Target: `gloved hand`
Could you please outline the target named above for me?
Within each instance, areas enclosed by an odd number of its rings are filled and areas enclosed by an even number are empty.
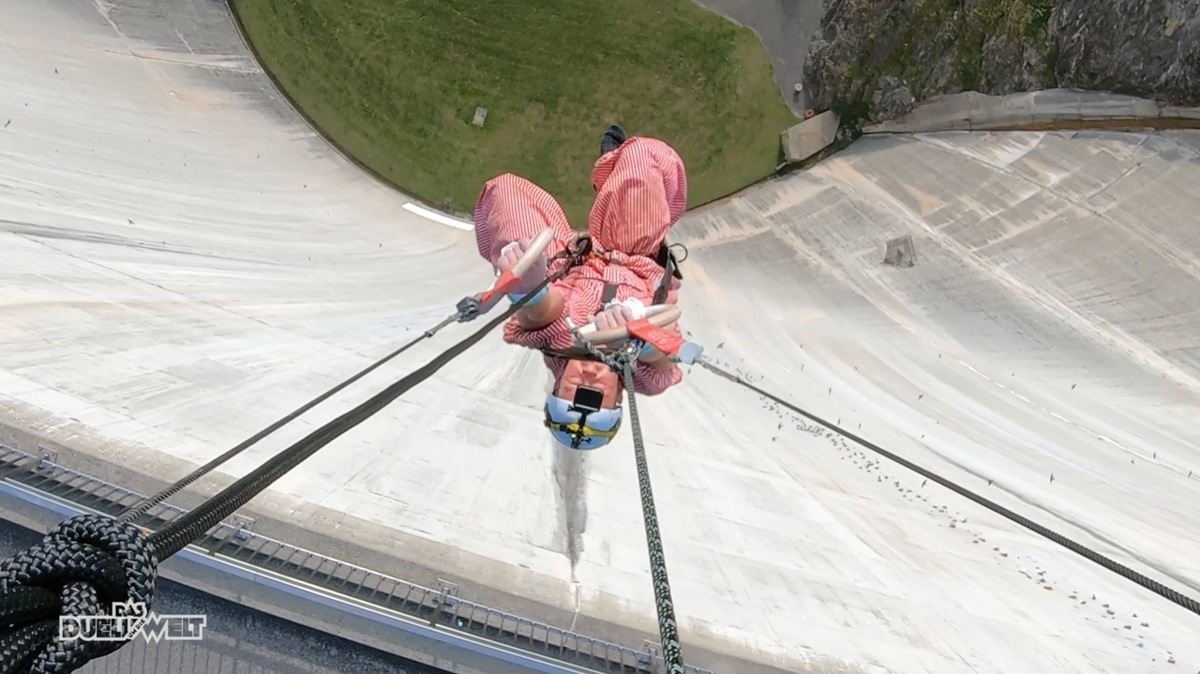
[[[513,242],[503,248],[495,266],[498,274],[510,269],[520,261],[529,248],[533,237]],[[520,277],[521,283],[512,293],[524,295],[531,292],[547,277],[547,263],[544,254]]]

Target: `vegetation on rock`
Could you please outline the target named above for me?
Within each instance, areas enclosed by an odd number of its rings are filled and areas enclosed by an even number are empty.
[[[1060,87],[1104,90],[1158,98],[1176,104],[1200,104],[1200,50],[1187,47],[1200,41],[1200,0],[913,0],[829,0],[819,34],[810,51],[805,73],[816,108],[835,109],[851,127],[863,121],[878,121],[902,115],[926,97],[967,91],[1000,94]]]

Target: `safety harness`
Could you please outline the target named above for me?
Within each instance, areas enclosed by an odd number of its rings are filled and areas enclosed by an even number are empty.
[[[608,430],[598,430],[587,426],[587,417],[598,410],[590,406],[581,405],[578,393],[569,410],[580,414],[579,420],[574,423],[561,423],[554,420],[548,402],[544,410],[544,424],[547,428],[567,433],[572,439],[571,445],[572,449],[578,449],[587,437],[601,437],[610,439],[616,435],[619,430],[619,424]],[[577,360],[600,361],[596,357],[581,347],[575,347],[565,350],[543,349],[543,353],[557,357]],[[600,307],[595,314],[599,314],[608,303],[615,299],[618,286],[606,282],[602,294]]]
[[[569,409],[580,414],[578,422],[566,424],[554,421],[548,403],[545,409],[544,425],[550,429],[566,433],[572,440],[571,446],[577,450],[587,437],[600,437],[611,439],[620,431],[620,423],[608,430],[600,430],[588,427],[586,423],[589,415],[599,411],[589,406],[581,405],[578,396]],[[669,284],[672,277],[682,280],[683,277],[679,269],[679,261],[665,240],[660,246],[655,259],[664,269],[664,274],[654,293],[652,304],[662,304],[666,299],[669,289]],[[582,347],[574,347],[567,349],[541,349],[542,353],[549,356],[571,360],[602,361],[596,354]],[[618,286],[606,282],[602,294],[600,306],[595,313],[599,314],[616,296]]]
[[[653,296],[652,304],[662,304],[667,298],[671,278],[682,280],[683,276],[678,264],[687,257],[687,250],[680,244],[668,245],[665,241],[661,243],[655,259],[664,269],[664,273],[657,287]],[[556,349],[544,348],[539,351],[548,356],[573,360],[584,360],[597,362],[600,360],[587,350],[581,347],[573,347],[566,349]],[[601,312],[608,303],[615,299],[617,289],[615,285],[606,282],[597,314]],[[676,247],[680,248],[684,251],[682,260],[678,259],[672,249]]]

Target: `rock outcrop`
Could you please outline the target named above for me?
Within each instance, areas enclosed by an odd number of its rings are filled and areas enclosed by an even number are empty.
[[[1059,3],[1052,14],[1049,26],[1056,52],[1055,68],[1060,85],[1073,88],[1108,90],[1153,98],[1175,105],[1200,105],[1200,0],[1106,0],[1102,3],[1083,0],[1067,0]]]
[[[929,96],[966,91],[1002,94],[1059,87],[1099,90],[1151,98],[1174,105],[1200,105],[1200,0],[828,0],[821,28],[809,52],[804,74],[815,109],[837,109],[844,122],[876,122],[902,115]]]

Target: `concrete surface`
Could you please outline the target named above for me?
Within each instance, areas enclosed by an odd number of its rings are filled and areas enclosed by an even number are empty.
[[[820,24],[823,9],[821,0],[694,0],[700,5],[755,31],[770,56],[774,69],[774,78],[786,102],[795,113],[802,116],[809,105],[809,98],[806,92],[796,93],[795,84],[803,82],[803,69],[809,46]]]
[[[797,402],[1193,596],[1200,595],[1200,463],[1200,232],[1193,216],[1200,211],[1200,134],[1179,132],[1146,135],[1099,133],[936,134],[870,137],[822,164],[687,216],[675,236],[690,247],[683,326],[718,358]],[[164,481],[217,454],[439,320],[462,295],[490,281],[469,234],[405,208],[410,200],[371,181],[302,124],[250,58],[222,4],[211,0],[7,1],[0,31],[0,421],[87,455]],[[675,392],[640,402],[684,648],[692,664],[711,665],[702,648],[791,671],[929,673],[1177,672],[1200,664],[1200,619],[1038,537],[782,414],[724,381],[697,370]],[[628,434],[575,467],[556,459],[539,421],[546,374],[533,354],[506,347],[496,334],[414,392],[322,451],[253,503],[292,528],[388,561],[385,572],[413,562],[546,606],[546,612],[653,633],[654,610]],[[210,491],[400,376],[475,326],[456,326],[251,450],[191,493]],[[884,242],[911,233],[920,261],[910,270],[881,265]]]
[[[1136,124],[1146,126],[1167,125],[1200,127],[1200,109],[1163,105],[1155,101],[1126,95],[1066,89],[1054,89],[1005,95],[988,95],[977,92],[966,92],[935,97],[923,102],[918,108],[899,118],[864,127],[864,133],[917,133],[958,130],[1009,130],[1052,122],[1062,123],[1129,120],[1137,120]]]
[[[154,612],[160,615],[205,615],[206,621],[204,639],[198,642],[169,642],[147,643],[140,639],[125,646],[118,652],[89,664],[77,671],[83,674],[165,674],[169,672],[192,674],[294,674],[443,674],[440,670],[387,654],[204,594],[161,578],[156,585]],[[42,535],[0,520],[0,555],[10,556],[39,542]]]
[[[801,162],[815,155],[833,143],[836,138],[840,123],[838,116],[833,111],[825,111],[786,130],[781,134],[781,142],[784,149],[785,161],[789,163]]]

